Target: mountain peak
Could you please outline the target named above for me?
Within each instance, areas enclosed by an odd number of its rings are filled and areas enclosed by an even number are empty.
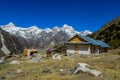
[[[10,22],[6,25],[10,27],[16,26],[12,23],[14,22]]]
[[[56,31],[60,31],[60,28],[57,26],[56,26],[51,30]]]
[[[61,27],[69,28],[67,27],[72,27],[70,26],[66,24],[65,24]]]
[[[58,28],[60,27],[57,26],[53,27],[53,29],[60,29]]]
[[[53,31],[51,30],[53,29],[47,28],[43,30],[48,33]]]
[[[65,27],[69,25],[65,24],[62,26]]]
[[[85,31],[81,31],[80,34],[84,36],[89,35],[87,34],[92,34],[92,32],[88,30],[83,30]]]
[[[2,26],[2,29],[6,30],[7,32],[14,33],[18,30],[18,26],[17,28],[11,21],[10,23],[6,24],[8,25]]]
[[[74,30],[73,27],[66,24],[64,24],[61,29],[64,30],[69,29],[70,30]]]
[[[35,29],[35,30],[40,28],[36,27],[38,26],[32,26],[28,28],[31,29]]]

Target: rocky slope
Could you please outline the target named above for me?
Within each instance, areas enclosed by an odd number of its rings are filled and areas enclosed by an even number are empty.
[[[114,19],[106,24],[99,30],[91,35],[91,37],[96,39],[100,39],[106,42],[112,46],[114,48],[120,47],[120,17],[118,17]]]
[[[3,30],[0,28],[0,56],[2,56],[6,54],[14,53],[18,53],[23,50],[23,46],[18,40],[16,37]]]

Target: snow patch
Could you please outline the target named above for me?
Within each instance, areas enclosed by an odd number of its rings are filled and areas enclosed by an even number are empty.
[[[1,35],[1,31],[0,30],[1,39],[2,45],[3,45],[1,49],[6,55],[11,53],[7,48],[5,44],[4,43],[4,38],[2,34]]]

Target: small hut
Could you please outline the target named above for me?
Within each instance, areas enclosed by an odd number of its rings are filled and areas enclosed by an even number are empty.
[[[65,44],[67,48],[67,52],[66,50],[67,54],[75,54],[73,53],[78,54],[87,54],[85,55],[94,54],[98,54],[107,52],[108,48],[110,48],[110,46],[106,43],[102,41],[98,40],[95,40],[89,37],[80,35],[76,35],[71,38],[66,42],[65,43]]]

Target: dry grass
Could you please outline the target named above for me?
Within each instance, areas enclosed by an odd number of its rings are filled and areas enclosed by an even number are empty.
[[[18,60],[23,62],[22,63],[18,65],[10,65],[9,62],[5,64],[0,64],[0,77],[4,77],[5,76],[4,80],[105,80],[103,79],[112,80],[120,80],[120,56],[119,54],[109,53],[108,54],[104,54],[97,56],[82,56],[74,55],[73,57],[63,56],[62,55],[62,60],[54,60],[50,58],[44,58],[39,61],[41,62],[35,63],[28,63],[26,58],[24,57],[18,58],[14,58],[14,60]],[[94,68],[98,70],[102,71],[103,75],[103,77],[95,77],[87,73],[82,73],[74,75],[71,75],[69,72],[70,69],[73,69],[78,62],[83,62],[88,64]],[[52,72],[51,74],[45,73],[40,73],[46,68],[47,68],[51,70]],[[23,72],[20,74],[16,74],[16,72],[18,69],[21,69]],[[65,70],[62,72],[60,72],[60,68],[61,69]],[[11,60],[13,60],[12,58]]]

